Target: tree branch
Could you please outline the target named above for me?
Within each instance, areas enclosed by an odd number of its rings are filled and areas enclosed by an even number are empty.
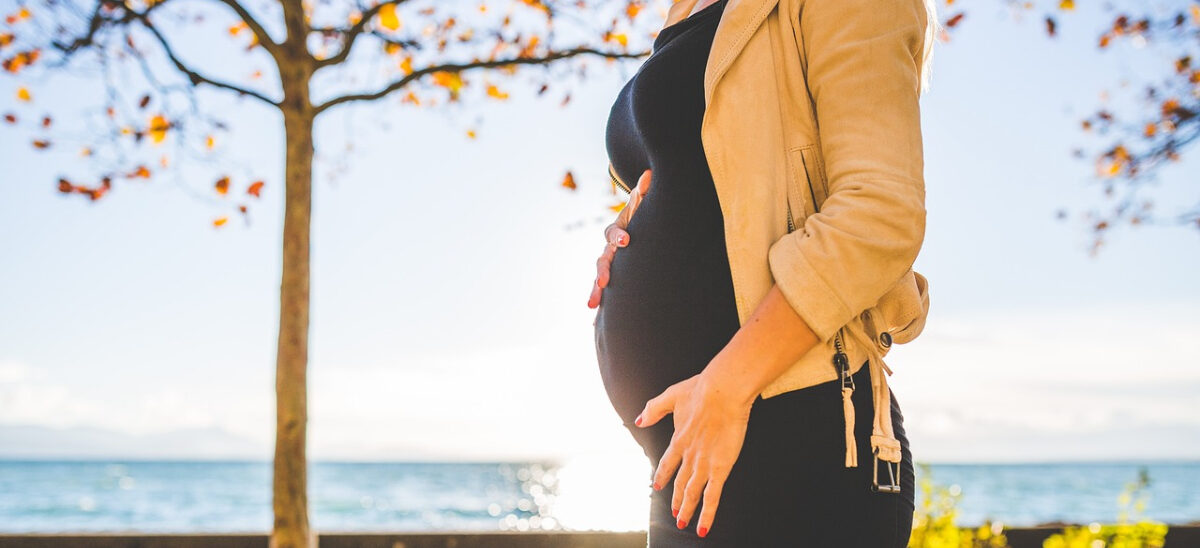
[[[129,10],[141,24],[155,36],[168,58],[179,71],[185,74],[193,85],[205,84],[215,87],[232,91],[255,98],[272,106],[279,107],[280,103],[269,98],[258,92],[205,76],[187,66],[175,53],[169,43],[144,13]]]
[[[342,47],[336,55],[316,61],[316,69],[341,63],[347,59],[357,39],[363,32],[369,22],[381,11],[383,7],[388,5],[397,6],[408,0],[387,0],[373,6],[365,11],[357,22],[348,29],[344,30],[338,29],[322,29],[322,32],[334,31],[342,33],[344,37]]]
[[[427,74],[440,71],[459,72],[476,68],[493,68],[511,65],[528,64],[545,64],[560,59],[586,54],[591,54],[607,58],[634,58],[646,56],[649,52],[633,53],[618,53],[606,52],[586,47],[555,52],[543,57],[534,57],[471,62],[462,64],[445,64],[426,67],[413,72],[375,92],[345,95],[328,100],[315,108],[314,113],[319,114],[328,109],[341,104],[358,101],[369,101],[379,99],[405,86],[409,83]]]
[[[274,41],[265,29],[249,11],[236,0],[219,0],[223,3],[230,7],[255,35],[259,43],[274,57],[278,60],[279,44]]]

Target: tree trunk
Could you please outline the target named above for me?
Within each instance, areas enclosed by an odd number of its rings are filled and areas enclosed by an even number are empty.
[[[285,85],[285,100],[281,108],[284,119],[286,142],[285,196],[276,381],[277,424],[274,457],[273,497],[274,523],[269,544],[271,548],[316,548],[316,533],[311,531],[308,516],[306,439],[307,413],[307,375],[310,298],[310,236],[313,145],[313,117],[308,101],[307,78],[301,78],[298,85]]]

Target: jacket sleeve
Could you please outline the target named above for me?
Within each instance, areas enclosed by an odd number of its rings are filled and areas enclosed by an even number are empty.
[[[820,150],[828,183],[828,195],[816,213],[807,217],[800,229],[787,234],[772,244],[768,257],[770,270],[785,299],[824,343],[839,329],[876,302],[913,264],[924,239],[925,219],[922,139],[919,109],[919,72],[928,15],[921,0],[805,0],[799,18],[809,88],[817,120]],[[822,183],[816,166],[807,167],[813,185]]]

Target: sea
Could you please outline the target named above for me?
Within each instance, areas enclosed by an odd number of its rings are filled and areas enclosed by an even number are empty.
[[[311,522],[318,531],[377,532],[537,530],[646,530],[649,468],[584,459],[564,462],[311,462],[309,480]],[[0,533],[78,532],[265,532],[271,527],[271,463],[266,461],[159,461],[115,460],[0,460]],[[988,521],[1013,526],[1059,523],[1117,522],[1124,508],[1128,517],[1177,524],[1200,522],[1200,461],[1162,461],[1154,462],[1067,462],[1012,464],[928,464],[917,468],[918,481],[934,487],[942,504],[953,503],[959,525],[976,525]],[[1140,477],[1146,482],[1131,501],[1127,495]],[[918,489],[918,505],[927,497]]]

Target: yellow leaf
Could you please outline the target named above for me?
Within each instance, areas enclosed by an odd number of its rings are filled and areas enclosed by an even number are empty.
[[[148,132],[155,144],[161,143],[165,140],[166,134],[170,126],[170,124],[163,115],[159,114],[154,116],[151,120],[148,128]]]
[[[29,102],[32,100],[32,96],[30,92],[26,87],[22,86],[17,89],[16,96],[18,100],[25,102]]]
[[[88,147],[83,147],[80,152],[80,155],[84,157],[88,157],[92,155],[92,149]]]
[[[626,204],[625,202],[619,202],[610,206],[608,208],[614,212],[618,212],[622,211]]]
[[[216,227],[220,227],[224,225],[225,225],[228,220],[228,217],[224,216],[218,218],[213,221],[213,225]]]
[[[505,99],[509,97],[508,93],[500,91],[495,85],[490,85],[489,83],[487,90],[487,94],[492,97],[499,99]]]
[[[406,75],[413,73],[412,61],[412,57],[410,56],[404,59],[400,64],[400,68],[403,70]]]
[[[210,135],[206,137],[206,139],[205,144],[207,149],[211,150],[215,148],[215,138],[211,135]]]
[[[470,138],[474,139],[476,136],[476,134],[474,130],[473,129],[467,131],[467,136]]]
[[[1059,9],[1066,10],[1073,10],[1075,7],[1074,0],[1060,0]]]
[[[389,30],[394,31],[399,30],[401,26],[401,22],[396,12],[395,4],[386,4],[379,10],[379,19],[380,25]]]

